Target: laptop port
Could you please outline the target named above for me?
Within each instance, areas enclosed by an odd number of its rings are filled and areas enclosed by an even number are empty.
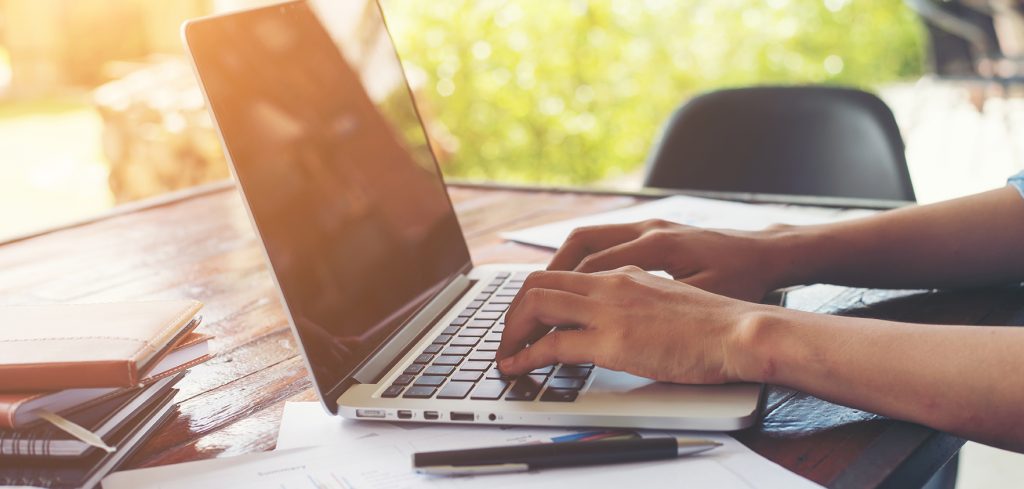
[[[385,411],[381,409],[356,409],[356,416],[359,418],[386,418]]]
[[[455,421],[474,421],[475,417],[473,413],[469,412],[450,412],[450,420]]]
[[[397,417],[400,419],[411,419],[412,417],[412,412],[409,410],[401,410],[397,411]]]
[[[436,411],[425,411],[423,414],[425,420],[438,420],[439,418],[439,413]]]

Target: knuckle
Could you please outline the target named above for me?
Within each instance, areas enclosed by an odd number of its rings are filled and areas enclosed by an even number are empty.
[[[541,271],[534,271],[529,273],[523,283],[521,289],[528,291],[536,282],[542,278],[545,272]]]
[[[654,219],[650,219],[643,221],[643,227],[647,229],[662,229],[668,227],[673,224],[666,220],[656,218]]]
[[[558,356],[564,346],[563,340],[563,336],[559,333],[554,333],[547,335],[547,349],[550,355],[554,357]]]
[[[581,260],[577,268],[581,271],[586,271],[590,270],[594,267],[597,262],[594,255],[591,255]]]
[[[538,301],[542,299],[543,293],[543,289],[534,288],[530,288],[521,293],[522,300],[520,304],[523,307],[532,307]]]
[[[593,230],[593,226],[584,226],[575,228],[571,231],[567,239],[567,242],[579,240],[583,238]]]
[[[647,243],[650,244],[658,245],[666,243],[672,240],[674,236],[673,232],[669,230],[660,228],[648,232],[643,236],[643,240]]]
[[[634,275],[638,273],[644,273],[644,271],[641,267],[634,265],[627,265],[622,268],[622,271],[628,275]]]

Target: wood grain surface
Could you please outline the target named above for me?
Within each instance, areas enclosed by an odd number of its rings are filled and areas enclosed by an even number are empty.
[[[114,212],[98,218],[0,244],[0,304],[109,301],[168,298],[195,298],[205,303],[201,331],[212,335],[213,360],[194,368],[179,385],[176,413],[134,455],[125,467],[144,467],[274,449],[283,404],[288,401],[316,399],[238,193],[228,182]],[[739,440],[766,457],[814,481],[834,487],[876,487],[924,480],[957,450],[963,441],[931,430],[833,404],[781,387],[769,387],[764,419],[757,427],[735,434]],[[636,196],[454,186],[449,190],[476,264],[547,262],[550,251],[502,241],[497,232],[630,205],[642,198]],[[933,323],[1018,324],[1018,305],[1024,304],[1024,294],[1018,286],[961,292],[846,290],[820,312]]]

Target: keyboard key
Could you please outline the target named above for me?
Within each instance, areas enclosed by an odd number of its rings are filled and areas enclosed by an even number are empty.
[[[443,350],[442,355],[451,355],[464,356],[470,353],[472,348],[468,346],[449,346]]]
[[[458,315],[458,317],[463,318],[467,318],[471,316],[477,312],[477,308],[472,308],[468,307],[461,311]]]
[[[480,350],[472,352],[469,356],[468,359],[472,361],[483,361],[490,362],[495,360],[495,352],[489,351],[478,351]]]
[[[533,380],[539,384],[543,384],[547,378],[547,377],[543,375],[539,375],[529,374],[527,376],[533,379]]]
[[[483,329],[489,328],[494,325],[495,321],[490,319],[474,319],[465,326],[468,328],[485,328]]]
[[[459,337],[482,337],[489,332],[485,329],[466,329],[459,334]]]
[[[575,367],[586,368],[591,368],[595,367],[593,363],[586,363],[582,364],[565,364],[565,366]]]
[[[510,272],[500,272],[495,275],[496,279],[501,279],[503,280],[508,278],[512,275],[511,274]]]
[[[514,380],[515,376],[508,375],[503,373],[497,368],[492,368],[487,372],[486,379],[493,379]]]
[[[476,316],[476,320],[483,319],[491,320],[497,320],[503,314],[502,312],[492,311],[488,311],[484,312],[479,312]]]
[[[424,367],[424,365],[419,365],[415,364],[409,366],[405,369],[403,373],[407,375],[415,375],[419,373]]]
[[[485,342],[481,344],[475,349],[478,351],[489,351],[493,352],[498,349],[499,343],[493,342]]]
[[[514,297],[518,294],[519,290],[518,288],[510,288],[506,287],[498,290],[495,294],[497,298],[504,297]],[[492,302],[496,302],[493,299]]]
[[[436,337],[432,344],[436,344],[443,345],[447,343],[452,339],[452,335],[447,335],[443,334]]]
[[[487,298],[481,299],[477,298],[479,299],[473,301],[468,304],[467,308],[477,309],[481,307],[486,299]]]
[[[443,347],[443,345],[437,344],[432,344],[428,346],[424,349],[424,353],[431,354],[435,354],[439,352]]]
[[[437,388],[428,386],[412,386],[405,391],[403,398],[412,398],[423,399],[432,397]]]
[[[463,371],[459,370],[461,371],[455,373],[451,378],[452,381],[469,382],[477,382],[480,378],[482,376],[482,372],[472,371]]]
[[[535,399],[540,392],[543,382],[539,382],[531,376],[524,376],[517,379],[506,395],[504,399],[510,401],[531,401]]]
[[[448,326],[450,327],[446,327],[443,331],[442,334],[449,335],[454,335],[458,333],[461,329],[459,326]]]
[[[398,376],[395,380],[392,385],[396,385],[403,386],[408,385],[414,379],[414,375],[403,374],[403,375]]]
[[[582,389],[586,380],[574,378],[555,378],[550,381],[549,386],[550,389],[560,389],[577,390]]]
[[[460,336],[451,341],[451,346],[475,346],[481,339],[477,337],[470,337]]]
[[[494,292],[498,289],[498,285],[489,285],[481,290],[483,291],[481,292],[487,293],[489,294]]]
[[[426,364],[430,362],[433,357],[433,355],[431,354],[425,353],[418,356],[414,359],[413,363],[420,364]]]
[[[501,340],[501,333],[492,331],[488,333],[488,334],[484,336],[484,341],[489,342],[500,342]]]
[[[472,307],[476,307],[479,308],[491,295],[491,293],[480,293],[473,302],[472,304],[476,304],[476,305]]]
[[[543,367],[535,369],[534,370],[529,373],[531,374],[543,375],[547,375],[549,374],[553,371],[554,367],[552,366],[546,366],[548,367]]]
[[[459,365],[462,361],[462,356],[446,355],[441,355],[434,360],[433,365],[448,366],[454,366]]]
[[[492,303],[483,306],[481,311],[488,312],[505,312],[508,308],[508,304]]]
[[[571,402],[575,401],[578,395],[578,390],[548,388],[541,397],[540,400],[546,402]]]
[[[514,294],[506,296],[498,295],[491,299],[490,303],[493,304],[506,304],[504,305],[510,304],[514,299]]]
[[[521,272],[516,272],[510,276],[510,281],[517,281],[521,282],[526,280],[533,272],[527,271],[523,271]]]
[[[447,379],[443,376],[423,375],[416,379],[413,385],[416,386],[430,386],[435,387],[440,386]]]
[[[452,320],[450,324],[452,326],[461,326],[465,324],[468,320],[468,316],[464,317],[458,317]]]
[[[447,376],[451,374],[454,370],[453,366],[432,365],[426,368],[423,372],[424,375],[428,375],[435,376],[433,375]]]
[[[382,393],[382,397],[387,398],[393,398],[398,397],[401,393],[405,387],[398,385],[393,385],[388,388]]]
[[[490,331],[496,333],[503,333],[504,329],[504,323],[501,323],[491,328]]]
[[[460,371],[486,371],[490,366],[490,362],[484,361],[467,361],[460,366]]]
[[[449,382],[438,394],[438,399],[462,399],[466,397],[474,385],[472,382]]]
[[[566,365],[564,365],[559,368],[555,374],[555,377],[564,378],[585,378],[589,375],[591,370],[588,368]]]
[[[486,380],[478,384],[470,396],[471,399],[476,400],[496,400],[501,398],[510,383],[502,380]]]

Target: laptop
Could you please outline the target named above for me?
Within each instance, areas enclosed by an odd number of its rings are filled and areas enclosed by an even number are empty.
[[[698,386],[663,383],[589,365],[552,365],[518,378],[506,378],[495,367],[494,357],[504,326],[504,313],[528,274],[540,265],[474,266],[428,137],[431,127],[423,123],[377,2],[370,0],[292,2],[190,21],[183,26],[183,37],[257,235],[261,241],[285,309],[323,406],[331,413],[352,419],[495,425],[544,425],[729,431],[749,427],[758,417],[763,391],[761,384]]]

